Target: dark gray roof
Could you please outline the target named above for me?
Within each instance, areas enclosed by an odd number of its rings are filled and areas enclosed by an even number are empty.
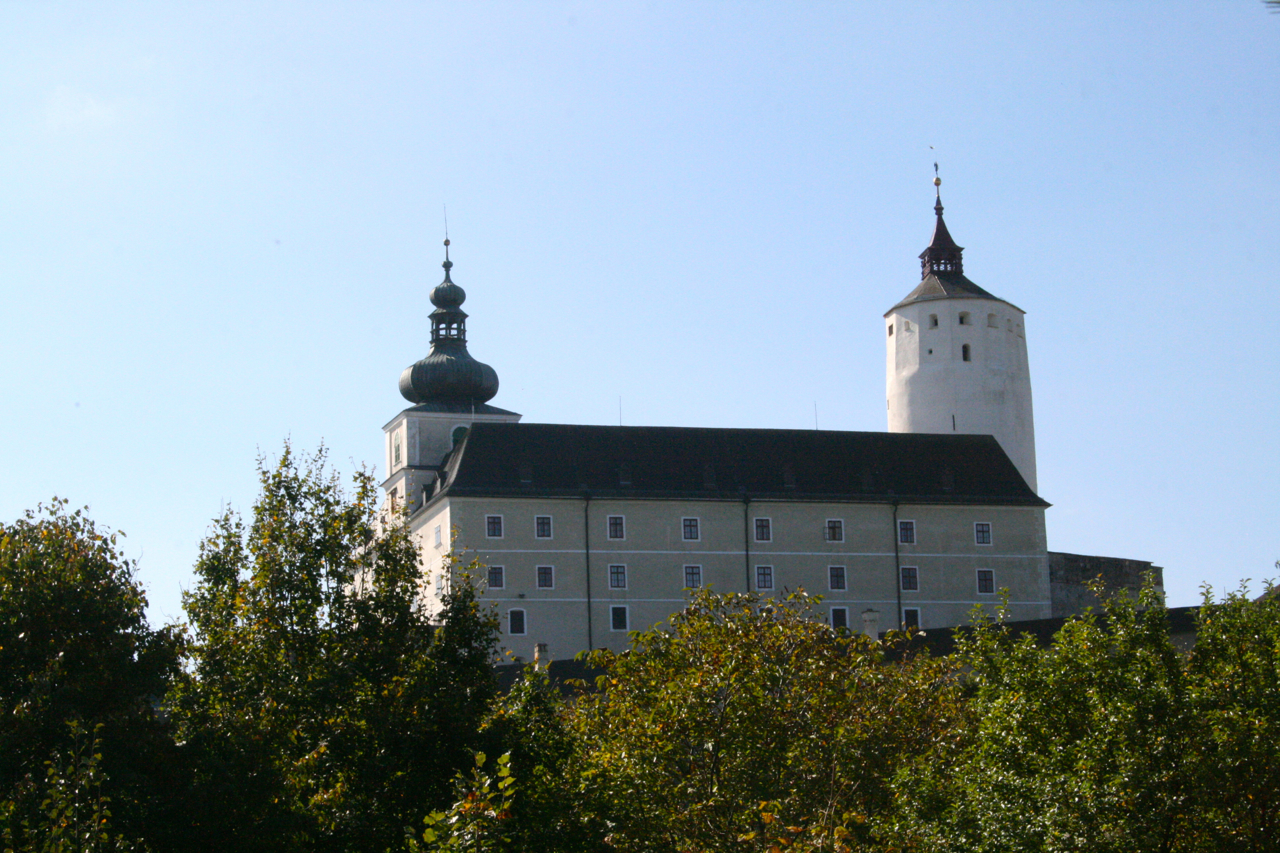
[[[992,436],[946,434],[942,435],[796,430],[476,423],[447,459],[438,496],[580,496],[586,491],[597,497],[708,499],[737,500],[741,498],[884,503],[888,502],[1047,506],[1029,487]]]
[[[962,273],[933,272],[927,275],[911,293],[885,313],[886,317],[895,310],[905,305],[925,301],[952,298],[977,298],[1005,302],[974,283]]]

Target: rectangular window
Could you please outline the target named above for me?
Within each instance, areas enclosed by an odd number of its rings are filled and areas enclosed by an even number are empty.
[[[688,565],[684,567],[684,582],[685,588],[694,589],[702,588],[702,571],[701,566],[695,565]]]
[[[554,568],[551,566],[538,566],[536,569],[537,587],[541,589],[554,589]]]
[[[504,568],[501,566],[490,566],[487,573],[488,585],[489,589],[503,589],[505,586],[505,579]]]
[[[899,542],[902,544],[916,544],[916,529],[915,522],[911,520],[899,520]]]
[[[829,566],[829,589],[835,591],[843,591],[847,589],[846,570],[844,566]]]
[[[848,615],[848,609],[844,607],[832,607],[830,614],[830,623],[832,628],[838,630],[842,629],[846,630],[849,628]]]
[[[757,586],[757,590],[772,590],[774,587],[773,570],[773,566],[756,566]]]
[[[434,543],[436,547],[442,547],[442,530],[441,526],[437,525],[434,529]]]
[[[903,624],[905,628],[913,628],[918,629],[922,628],[919,608],[903,608]]]
[[[623,516],[608,516],[608,539],[620,540],[625,538],[625,521]]]
[[[683,518],[682,523],[683,539],[687,541],[696,541],[700,539],[699,518]]]
[[[767,518],[755,518],[755,540],[758,542],[767,542],[771,541],[771,519]]]
[[[548,539],[552,537],[552,516],[535,516],[535,537]]]
[[[623,589],[627,588],[626,565],[609,565],[609,582],[610,588],[617,589]]]
[[[826,523],[825,534],[826,541],[833,542],[840,542],[844,541],[843,521],[840,519],[828,519]]]
[[[509,626],[508,633],[512,635],[522,635],[526,634],[526,626],[525,611],[522,609],[513,609],[508,612]]]
[[[611,607],[611,630],[616,631],[628,631],[628,607],[616,605]]]
[[[995,590],[994,578],[994,574],[993,570],[987,569],[977,569],[977,590],[979,594],[994,594]]]
[[[975,544],[980,545],[992,545],[991,523],[977,522],[974,526]]]
[[[901,567],[901,589],[904,591],[918,591],[919,587],[918,575],[918,571],[917,567],[907,566]]]
[[[503,517],[500,515],[490,515],[486,517],[486,536],[489,538],[503,538]]]

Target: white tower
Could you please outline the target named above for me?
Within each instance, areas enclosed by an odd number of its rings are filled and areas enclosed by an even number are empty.
[[[963,275],[962,249],[952,240],[944,221],[939,191],[935,206],[936,222],[932,242],[921,255],[922,281],[910,294],[885,314],[887,337],[887,382],[888,428],[890,432],[989,434],[995,437],[1033,491],[1037,491],[1033,412],[1023,311],[979,287]]]

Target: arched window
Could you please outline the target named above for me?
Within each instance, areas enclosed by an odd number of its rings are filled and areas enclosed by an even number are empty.
[[[962,360],[966,362],[971,361],[971,352],[969,343],[962,345]]]

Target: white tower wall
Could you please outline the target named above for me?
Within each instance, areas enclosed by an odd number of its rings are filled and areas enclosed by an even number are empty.
[[[888,426],[889,432],[989,434],[996,438],[1034,492],[1038,491],[1032,401],[1023,311],[1001,300],[952,297],[911,302],[893,309],[886,317]]]

